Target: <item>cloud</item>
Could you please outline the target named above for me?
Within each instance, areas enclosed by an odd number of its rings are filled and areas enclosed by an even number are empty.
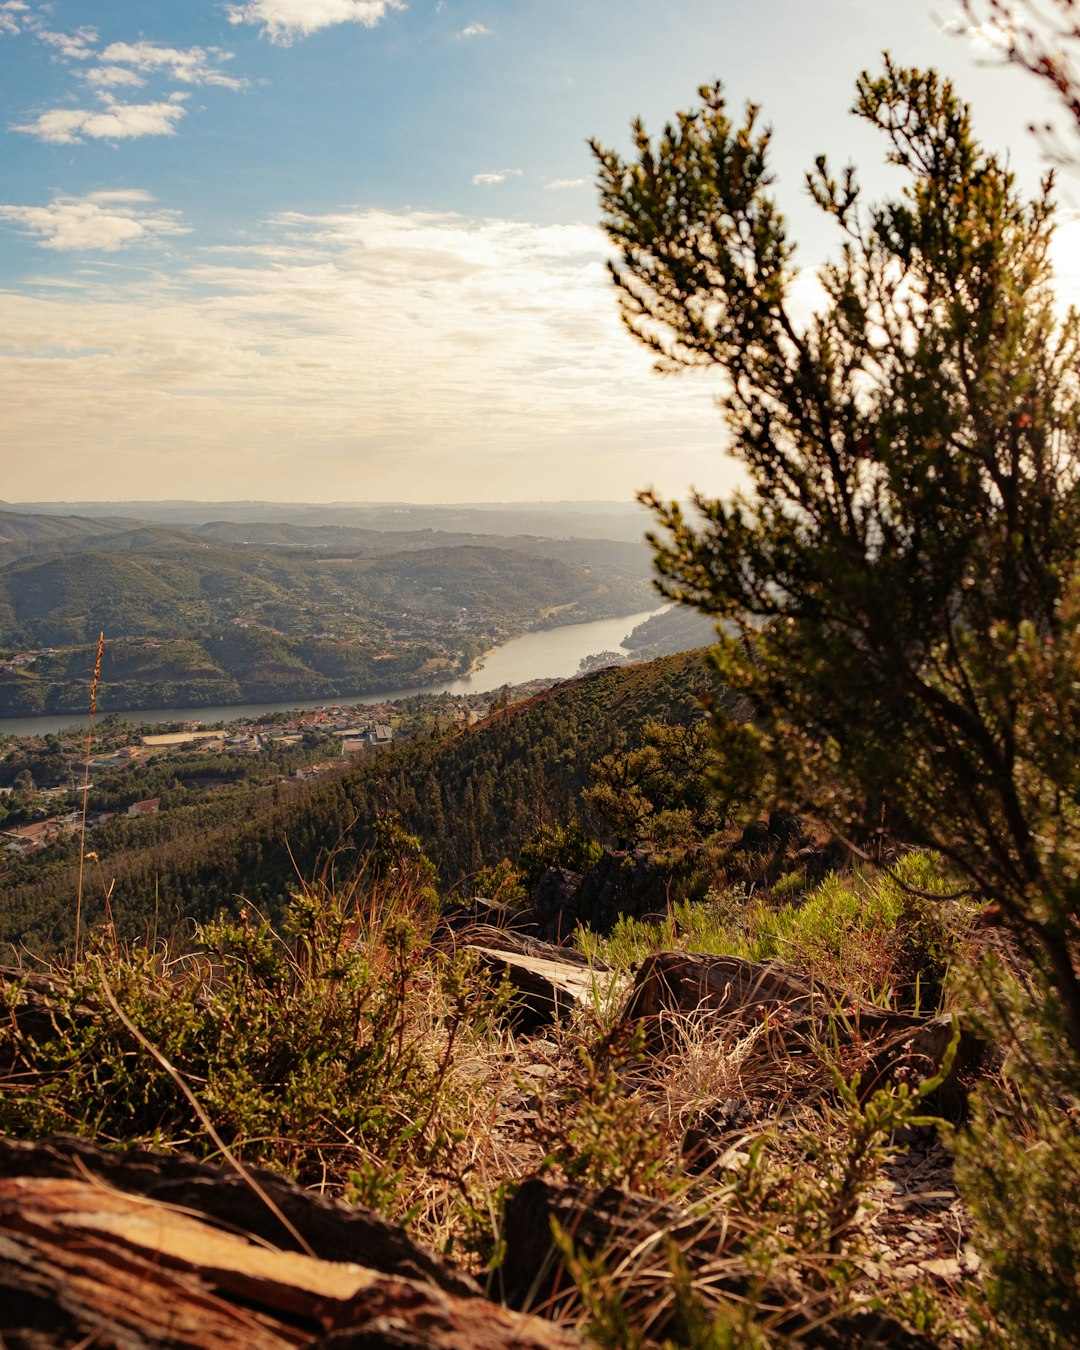
[[[0,203],[0,219],[9,221],[38,238],[38,247],[54,250],[95,250],[114,252],[131,244],[151,242],[164,236],[186,233],[188,228],[179,223],[176,212],[146,209],[146,204],[154,200],[149,193],[139,190],[113,190],[92,193],[84,197],[57,196],[45,207]]]
[[[488,27],[481,23],[472,23],[461,30],[457,35],[461,38],[466,39],[474,37],[490,35],[491,31]]]
[[[38,39],[57,50],[61,56],[70,60],[87,60],[95,55],[98,38],[97,30],[87,27],[81,27],[72,34],[62,33],[48,29],[39,23],[35,23],[33,30]]]
[[[287,45],[298,37],[305,37],[326,27],[353,22],[372,28],[384,19],[390,10],[404,10],[404,0],[248,0],[248,3],[227,5],[228,18],[232,24],[257,24],[272,41]]]
[[[232,59],[232,53],[215,48],[209,50],[196,46],[186,49],[173,48],[144,40],[136,43],[117,42],[109,45],[100,54],[101,61],[115,67],[127,66],[143,72],[160,72],[175,80],[183,83],[216,85],[236,89],[244,87],[245,82],[226,75],[216,63]]]
[[[149,76],[189,85],[212,85],[238,90],[248,87],[246,80],[227,75],[222,67],[234,54],[220,48],[175,48],[147,40],[111,43],[99,52],[97,30],[84,27],[71,34],[50,30],[35,17],[26,24],[40,41],[55,49],[60,59],[89,63],[74,72],[101,101],[102,108],[61,107],[49,109],[28,122],[12,125],[10,129],[52,144],[77,144],[89,140],[121,141],[149,136],[173,136],[185,114],[185,94],[177,91],[166,97],[136,103],[119,101],[113,90],[132,91],[146,86]],[[0,7],[0,32],[5,18],[22,9],[21,0],[5,0]]]
[[[524,171],[518,168],[475,173],[471,179],[472,185],[493,185],[502,183],[510,176],[522,176]]]
[[[15,36],[22,31],[20,17],[28,11],[28,5],[21,0],[4,0],[0,5],[0,32]]]
[[[186,111],[181,101],[184,95],[173,95],[169,101],[137,104],[120,103],[106,96],[107,102],[103,109],[53,109],[43,113],[31,123],[12,126],[12,130],[30,135],[51,144],[77,144],[85,139],[116,140],[131,139],[154,135],[172,136]]]
[[[577,188],[585,185],[586,181],[584,178],[560,178],[551,181],[545,185],[545,190],[551,191]]]
[[[117,66],[96,66],[78,73],[96,90],[118,87],[143,87],[146,82],[141,76],[129,68]]]
[[[719,491],[714,379],[655,380],[650,359],[622,330],[604,265],[608,247],[599,228],[375,210],[276,217],[234,252],[203,253],[165,278],[156,272],[87,274],[81,293],[64,288],[6,294],[0,312],[0,387],[7,444],[32,450],[6,463],[5,496],[55,497],[58,482],[71,497],[190,495],[193,482],[220,498],[494,500],[566,496],[625,497],[661,475],[660,490],[680,495],[691,480]]]

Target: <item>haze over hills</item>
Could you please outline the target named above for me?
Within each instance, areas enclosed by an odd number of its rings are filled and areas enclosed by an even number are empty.
[[[216,521],[251,523],[340,526],[385,532],[431,529],[455,533],[466,532],[501,535],[528,534],[554,538],[592,537],[639,542],[650,522],[647,510],[634,502],[576,501],[500,503],[421,504],[394,502],[356,503],[299,503],[248,501],[221,502],[170,500],[166,501],[50,502],[0,503],[0,511],[21,515],[30,514],[163,523],[174,525],[201,525]]]

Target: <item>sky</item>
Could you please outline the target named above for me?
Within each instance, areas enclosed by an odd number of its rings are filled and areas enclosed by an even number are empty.
[[[650,484],[667,496],[727,493],[738,475],[725,453],[713,374],[660,377],[620,324],[605,260],[588,138],[628,151],[630,119],[639,114],[653,130],[719,77],[735,107],[753,98],[774,130],[775,187],[808,280],[836,243],[801,184],[817,153],[856,163],[871,194],[895,188],[877,136],[848,115],[855,77],[887,49],[903,64],[938,67],[972,103],[981,139],[1008,155],[1022,182],[1033,187],[1046,164],[1027,126],[1050,108],[1037,81],[996,63],[987,45],[950,33],[954,0],[947,0],[596,0],[0,0],[0,446],[0,499],[10,502],[149,499],[463,502],[591,499],[625,501]],[[1063,291],[1080,291],[1080,176],[1064,177],[1058,259]]]

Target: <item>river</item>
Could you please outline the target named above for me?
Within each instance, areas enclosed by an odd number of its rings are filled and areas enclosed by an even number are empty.
[[[140,724],[196,720],[208,724],[254,718],[268,713],[305,708],[350,704],[376,704],[423,694],[450,693],[455,694],[480,693],[541,678],[566,678],[576,674],[583,657],[609,650],[619,651],[621,642],[641,621],[658,611],[652,610],[626,616],[543,630],[512,639],[488,655],[480,668],[468,676],[425,686],[310,700],[193,708],[149,709],[120,713],[126,720]],[[45,735],[69,727],[86,724],[86,718],[65,714],[35,717],[0,719],[0,734],[20,736]]]

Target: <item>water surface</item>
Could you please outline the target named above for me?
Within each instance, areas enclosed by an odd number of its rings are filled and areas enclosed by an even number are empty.
[[[617,618],[563,626],[527,634],[505,643],[488,655],[480,669],[467,676],[423,686],[300,701],[126,711],[109,709],[135,724],[198,720],[206,724],[251,719],[273,712],[348,704],[376,704],[423,694],[449,693],[458,694],[481,693],[542,678],[564,679],[575,675],[583,658],[606,650],[619,651],[621,640],[656,609]],[[0,734],[23,736],[50,734],[71,726],[85,727],[87,719],[69,713],[36,717],[0,719]]]

